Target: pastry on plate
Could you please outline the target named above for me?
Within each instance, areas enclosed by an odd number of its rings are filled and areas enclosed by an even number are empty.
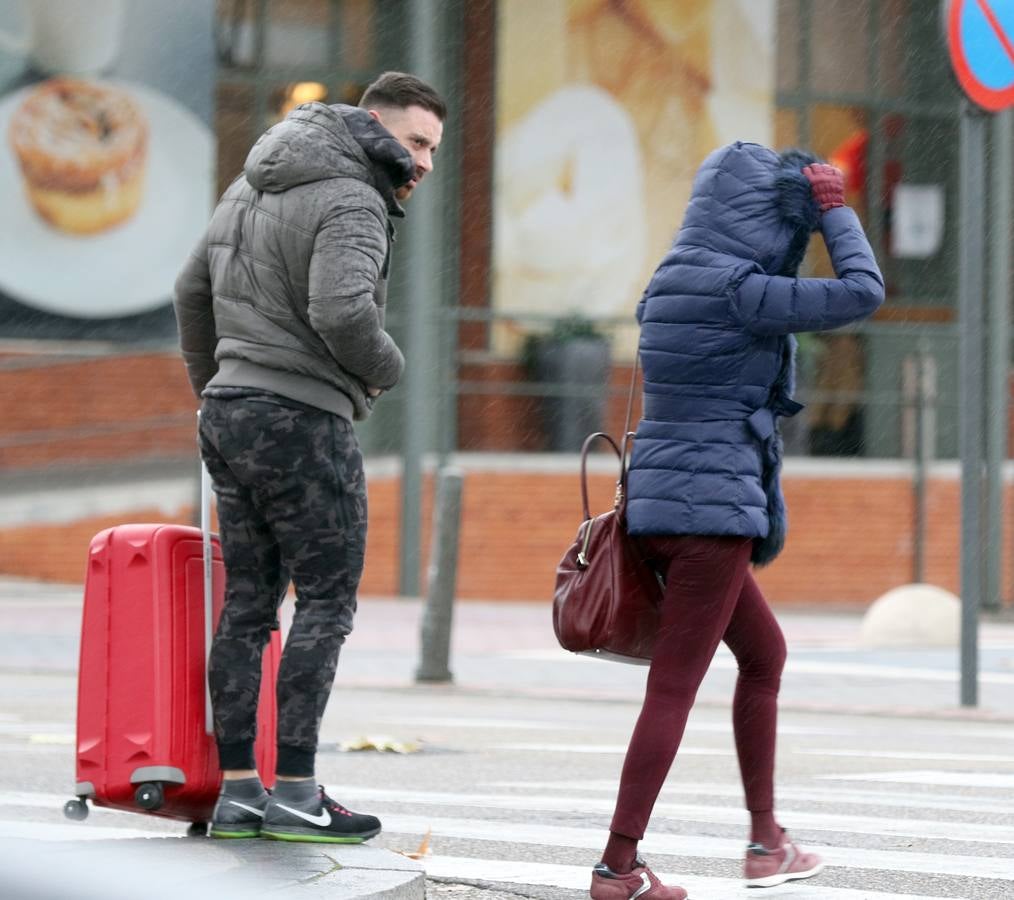
[[[52,78],[33,89],[16,110],[10,123],[9,138],[23,174],[28,197],[37,212],[54,227],[75,234],[95,234],[131,218],[142,199],[148,140],[148,126],[139,105],[124,90],[96,82],[68,78]]]

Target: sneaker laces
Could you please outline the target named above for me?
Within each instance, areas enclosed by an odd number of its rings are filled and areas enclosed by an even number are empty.
[[[321,804],[330,811],[345,816],[350,817],[354,814],[341,804],[328,796],[324,790],[323,786],[320,786]]]

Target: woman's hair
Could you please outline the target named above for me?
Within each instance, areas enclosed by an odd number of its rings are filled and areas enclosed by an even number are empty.
[[[793,227],[793,233],[779,275],[795,277],[805,254],[811,233],[819,227],[820,215],[809,181],[802,172],[803,167],[820,161],[814,154],[798,149],[789,149],[779,155],[780,164],[775,183],[779,194],[778,204],[781,217]]]
[[[367,87],[358,105],[363,108],[384,108],[403,109],[413,106],[418,106],[431,112],[443,122],[448,114],[446,104],[434,88],[415,76],[399,72],[390,71],[382,74]]]

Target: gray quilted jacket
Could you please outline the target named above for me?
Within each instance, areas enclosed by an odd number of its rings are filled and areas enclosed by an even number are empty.
[[[404,357],[384,327],[387,276],[393,230],[388,216],[404,214],[394,198],[394,189],[412,178],[412,156],[362,108],[311,103],[296,108],[284,120],[267,131],[250,150],[242,175],[228,188],[214,213],[210,225],[177,278],[174,304],[188,377],[198,397],[208,385],[260,388],[351,418],[365,419],[372,405],[367,388],[389,389],[397,383],[404,369]]]

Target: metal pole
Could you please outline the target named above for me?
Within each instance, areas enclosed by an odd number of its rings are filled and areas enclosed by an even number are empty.
[[[984,278],[983,274],[985,239],[984,228],[985,117],[967,102],[961,118],[960,147],[960,190],[959,291],[960,335],[959,358],[961,404],[959,412],[961,459],[961,631],[960,648],[961,666],[960,701],[963,706],[976,706],[978,701],[978,617],[981,595],[982,541],[981,500],[983,449],[983,429],[982,402],[984,383],[982,363]]]
[[[420,636],[420,664],[416,673],[416,682],[447,682],[453,680],[449,665],[451,631],[456,583],[463,482],[463,471],[455,468],[444,468],[439,475],[428,578],[428,589]]]
[[[436,364],[432,331],[432,321],[441,289],[439,260],[443,242],[442,227],[440,177],[435,171],[408,202],[406,232],[408,275],[406,297],[408,325],[405,418],[402,479],[399,560],[399,593],[404,596],[416,596],[419,592],[423,458],[432,445],[431,424],[434,413],[433,371]],[[440,60],[438,46],[441,3],[437,0],[413,0],[409,9],[407,33],[410,41],[409,53],[412,73],[432,83],[438,82]]]
[[[915,361],[915,410],[916,414],[915,433],[915,528],[913,578],[914,583],[925,582],[925,564],[927,485],[929,463],[933,453],[934,430],[930,413],[930,377],[930,357],[927,340],[923,335],[920,339]]]
[[[1009,109],[993,116],[991,176],[989,323],[988,352],[989,382],[987,424],[987,507],[984,609],[999,610],[1002,604],[1003,500],[1003,463],[1007,455],[1009,341],[1010,337],[1009,308],[1011,264],[1010,249],[1012,205],[1012,168],[1014,164],[1014,143],[1011,130],[1012,115]]]

